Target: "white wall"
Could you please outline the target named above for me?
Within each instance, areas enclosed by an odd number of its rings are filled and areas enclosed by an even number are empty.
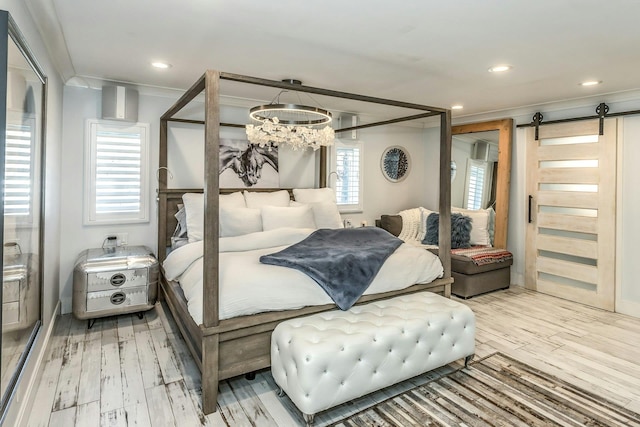
[[[622,133],[618,159],[623,164],[618,174],[620,181],[618,187],[618,227],[617,264],[618,268],[616,304],[616,311],[637,317],[640,317],[640,265],[637,258],[640,235],[640,191],[638,191],[638,165],[640,161],[640,115],[624,117],[619,129]]]
[[[353,226],[359,226],[363,220],[369,225],[373,225],[375,219],[379,219],[381,214],[395,214],[402,210],[421,206],[428,207],[432,191],[431,187],[435,185],[437,193],[438,173],[436,169],[434,182],[432,177],[433,167],[429,158],[425,165],[425,159],[430,151],[423,129],[400,126],[383,126],[358,130],[358,139],[363,142],[363,213],[343,214],[343,218],[351,219]],[[394,145],[398,145],[407,149],[411,160],[410,172],[402,182],[393,183],[384,178],[381,169],[381,157],[385,149]],[[436,168],[440,159],[435,158]],[[439,135],[437,128],[434,132]],[[439,144],[438,139],[435,144]]]
[[[47,106],[46,161],[44,221],[44,254],[42,307],[43,323],[33,349],[7,413],[4,425],[16,425],[19,419],[28,406],[25,397],[37,379],[37,370],[45,349],[47,334],[53,322],[59,297],[59,278],[60,218],[60,180],[61,172],[60,163],[61,155],[62,113],[63,84],[45,47],[41,36],[23,0],[0,0],[0,8],[10,12],[48,78]]]
[[[71,312],[72,286],[72,278],[74,265],[79,253],[88,248],[101,247],[106,234],[128,233],[128,245],[146,245],[155,251],[157,243],[157,213],[156,192],[157,186],[156,173],[158,162],[159,130],[159,118],[176,100],[170,98],[140,94],[138,122],[150,124],[150,144],[149,191],[150,221],[142,224],[108,225],[83,225],[83,186],[85,138],[86,119],[101,118],[101,90],[66,86],[64,90],[63,140],[62,149],[62,168],[64,172],[61,183],[64,190],[61,196],[63,214],[61,219],[60,272],[60,296],[63,314]]]

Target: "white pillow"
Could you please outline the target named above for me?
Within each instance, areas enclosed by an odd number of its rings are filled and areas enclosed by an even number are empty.
[[[182,197],[186,214],[187,230],[187,235],[189,243],[195,242],[203,239],[204,233],[204,198],[202,193],[185,193]]]
[[[246,203],[246,207],[251,208],[260,208],[264,206],[268,206],[289,207],[290,197],[288,190],[280,190],[282,191],[268,192],[252,192],[244,191],[244,198]]]
[[[186,214],[187,234],[189,243],[202,240],[204,236],[204,193],[185,193],[182,197]],[[242,208],[246,207],[244,198],[241,192],[237,192],[226,195],[219,195],[219,204],[220,208],[224,207],[235,208]]]
[[[261,208],[263,229],[265,231],[286,227],[295,228],[316,228],[313,212],[310,206],[290,207],[265,206]]]
[[[491,246],[491,241],[489,233],[489,212],[486,210],[471,210],[452,207],[452,213],[462,213],[463,215],[471,217],[472,221],[472,228],[470,238],[471,245]]]
[[[243,208],[243,207],[238,208],[220,207],[220,237],[232,237],[262,231],[262,219],[260,209]]]
[[[247,207],[245,200],[242,194],[243,193],[239,191],[226,195],[219,195],[219,207],[242,208]]]
[[[336,203],[332,202],[306,203],[302,203],[295,201],[290,202],[291,207],[311,206],[313,212],[315,224],[318,229],[323,228],[333,229],[340,228],[344,228],[344,226]]]
[[[314,203],[323,202],[336,203],[336,200],[334,190],[330,188],[321,188],[315,189],[293,189],[293,194],[296,201],[303,203]]]

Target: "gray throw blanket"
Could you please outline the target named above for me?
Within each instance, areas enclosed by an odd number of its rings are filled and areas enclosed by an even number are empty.
[[[382,229],[370,227],[348,229],[318,229],[302,241],[274,254],[260,256],[261,263],[294,268],[306,274],[318,283],[333,300],[340,309],[347,310],[356,302],[369,286],[388,257],[402,244],[401,240]]]

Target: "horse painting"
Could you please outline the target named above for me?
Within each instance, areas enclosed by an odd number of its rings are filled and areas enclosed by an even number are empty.
[[[275,182],[265,183],[261,182],[263,169],[265,165],[270,166],[275,172],[277,178],[278,168],[278,154],[277,147],[261,147],[251,144],[246,141],[232,140],[222,140],[220,146],[219,173],[221,175],[228,169],[234,172],[237,177],[241,180],[245,187],[249,188],[254,186],[271,187],[278,187],[279,182]],[[225,185],[221,181],[221,187]]]

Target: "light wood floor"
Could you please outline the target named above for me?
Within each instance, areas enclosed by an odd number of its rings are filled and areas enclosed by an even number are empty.
[[[90,331],[85,323],[66,315],[60,318],[46,356],[45,369],[28,426],[227,426],[303,426],[301,416],[288,399],[276,397],[274,383],[268,370],[260,372],[252,382],[242,377],[221,383],[218,412],[204,417],[200,408],[200,375],[168,311],[160,304],[140,321],[134,314],[98,320]],[[638,412],[640,405],[640,319],[602,311],[516,287],[466,300],[477,316],[477,357],[500,351]],[[450,371],[454,367],[445,367],[318,415],[316,422],[321,426],[412,386]]]

